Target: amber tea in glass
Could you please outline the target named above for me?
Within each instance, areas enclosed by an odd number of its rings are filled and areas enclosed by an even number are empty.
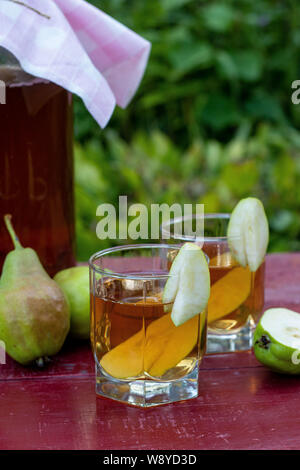
[[[182,225],[183,219],[174,219],[165,223],[161,228],[162,237],[172,243],[176,242],[180,244],[186,241],[193,241],[201,245],[203,250],[208,255],[211,284],[211,291],[208,306],[207,352],[211,353],[247,350],[252,347],[252,341],[253,331],[263,310],[264,300],[264,286],[265,264],[264,261],[255,273],[251,273],[248,267],[243,267],[238,264],[231,254],[228,242],[227,231],[230,214],[207,214],[198,217],[204,217],[204,233],[199,235],[190,233],[182,234]]]
[[[96,365],[96,393],[111,398],[130,404],[144,407],[153,406],[196,397],[198,393],[198,368],[205,350],[206,334],[206,312],[202,312],[176,328],[171,318],[172,304],[164,304],[162,300],[162,292],[169,275],[168,270],[168,261],[170,253],[174,256],[178,252],[178,248],[165,245],[132,245],[102,251],[92,257],[90,263],[91,297],[91,339]],[[118,262],[118,270],[114,268],[116,255]]]

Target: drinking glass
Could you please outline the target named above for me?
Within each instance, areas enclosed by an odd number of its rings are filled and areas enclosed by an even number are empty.
[[[165,244],[142,244],[116,247],[103,250],[93,255],[90,260],[91,324],[91,342],[95,361],[96,381],[96,394],[135,406],[149,407],[198,397],[198,368],[205,351],[207,310],[205,310],[179,326],[175,326],[171,318],[172,303],[165,304],[162,299],[162,294],[165,284],[171,276],[169,272],[170,260],[176,256],[180,247],[176,245],[172,246]]]
[[[207,353],[220,353],[247,350],[252,347],[253,331],[262,312],[264,303],[264,290],[265,260],[255,273],[251,273],[248,267],[242,267],[233,257],[230,251],[229,242],[234,243],[239,240],[237,236],[230,240],[227,235],[227,229],[230,217],[229,213],[207,213],[203,215],[194,215],[177,218],[164,222],[161,227],[161,237],[163,241],[168,240],[168,242],[181,244],[188,241],[199,244],[208,257],[211,282],[211,292],[208,304]],[[203,233],[197,233],[194,226],[197,217],[204,218],[204,224],[199,226],[204,228]],[[182,226],[189,218],[193,218],[183,231]]]

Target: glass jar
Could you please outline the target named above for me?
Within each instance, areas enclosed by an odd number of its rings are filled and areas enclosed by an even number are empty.
[[[46,80],[34,77],[24,72],[15,57],[7,51],[0,47],[0,80],[5,83],[6,104],[0,104],[0,272],[6,255],[13,247],[5,227],[3,217],[7,213],[12,215],[13,224],[21,242],[24,247],[31,247],[37,251],[43,265],[51,276],[58,271],[75,264],[74,192],[73,183],[73,119],[72,96],[68,91]]]

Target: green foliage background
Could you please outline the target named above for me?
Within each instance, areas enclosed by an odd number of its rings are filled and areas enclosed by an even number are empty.
[[[205,211],[230,211],[240,198],[253,195],[263,200],[270,223],[271,233],[269,251],[291,251],[300,249],[300,132],[300,106],[291,103],[291,83],[300,77],[300,3],[296,0],[223,0],[202,1],[181,0],[93,0],[92,3],[151,41],[152,49],[149,63],[142,83],[134,99],[126,110],[117,109],[107,128],[103,132],[86,110],[79,99],[75,99],[75,156],[77,231],[77,251],[80,260],[86,260],[91,253],[113,242],[97,240],[95,229],[97,221],[96,207],[104,201],[118,205],[118,195],[127,194],[130,202],[153,203],[205,203]]]

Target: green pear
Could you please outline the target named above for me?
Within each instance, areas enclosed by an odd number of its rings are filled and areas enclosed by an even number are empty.
[[[6,256],[0,281],[0,339],[5,343],[6,353],[18,362],[25,365],[36,360],[38,365],[42,365],[45,358],[54,355],[60,351],[70,328],[70,316],[68,303],[62,291],[56,282],[52,280],[44,269],[35,251],[30,248],[23,248],[18,239],[12,227],[10,215],[6,215],[4,219],[7,228],[13,241],[15,249]]]
[[[71,318],[70,334],[75,338],[82,339],[89,339],[90,333],[90,301],[89,278],[89,270],[88,266],[78,266],[70,268],[61,271],[54,276],[54,280],[59,284],[69,302]]]

